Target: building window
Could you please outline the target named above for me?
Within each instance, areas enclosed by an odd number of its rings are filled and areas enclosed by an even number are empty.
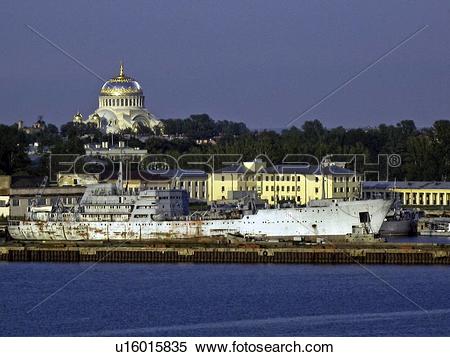
[[[319,182],[319,177],[315,177],[315,182]]]
[[[315,191],[316,194],[317,192],[318,194],[319,190],[316,186]]]

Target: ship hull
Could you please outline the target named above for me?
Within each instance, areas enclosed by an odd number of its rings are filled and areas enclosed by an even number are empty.
[[[412,222],[408,220],[404,220],[402,221],[385,221],[382,225],[379,233],[382,236],[409,235],[414,233],[414,227],[413,222]]]
[[[239,219],[190,220],[162,221],[94,222],[90,221],[74,222],[63,221],[59,222],[49,221],[11,221],[8,227],[9,234],[13,239],[22,240],[146,240],[157,239],[178,239],[200,237],[217,237],[236,236],[262,238],[328,237],[344,236],[352,233],[355,227],[364,226],[369,234],[378,234],[384,219],[391,205],[391,201],[381,200],[368,200],[364,201],[351,201],[335,203],[327,206],[296,208],[259,210],[256,214],[246,215]],[[366,214],[370,218],[368,222],[362,220],[361,213]]]

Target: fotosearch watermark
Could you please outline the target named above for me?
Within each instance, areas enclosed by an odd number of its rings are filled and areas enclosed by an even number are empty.
[[[155,154],[137,155],[117,154],[113,155],[105,154],[92,155],[62,154],[50,154],[49,159],[49,182],[57,182],[60,175],[89,175],[96,176],[105,181],[118,177],[120,170],[124,178],[132,176],[143,181],[151,181],[161,177],[169,179],[186,175],[220,173],[228,174],[253,175],[263,174],[280,175],[295,172],[300,174],[315,175],[336,175],[349,174],[360,175],[363,180],[382,181],[389,181],[391,170],[401,166],[402,160],[400,154],[379,154],[375,161],[364,154],[330,154],[321,158],[307,154],[286,154],[279,164],[275,162],[265,154],[258,155],[250,160],[245,160],[242,154],[187,154],[177,157],[167,154]]]

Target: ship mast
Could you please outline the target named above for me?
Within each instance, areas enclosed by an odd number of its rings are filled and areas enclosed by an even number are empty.
[[[122,161],[120,161],[119,164],[119,169],[118,176],[116,184],[117,191],[121,194],[122,194],[123,189],[123,185],[122,168]]]

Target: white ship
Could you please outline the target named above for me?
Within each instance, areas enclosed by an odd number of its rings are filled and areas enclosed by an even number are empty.
[[[307,207],[258,209],[250,202],[243,206],[221,211],[217,210],[189,214],[187,192],[182,190],[147,190],[136,193],[123,190],[120,179],[117,184],[101,184],[88,187],[78,205],[71,210],[65,209],[62,205],[38,207],[31,207],[28,217],[22,220],[12,220],[8,222],[8,230],[11,237],[18,240],[128,240],[173,239],[207,237],[240,237],[248,239],[301,239],[309,237],[342,237],[356,232],[366,234],[377,234],[392,203],[382,199],[345,201],[337,200],[322,200],[312,201]]]

